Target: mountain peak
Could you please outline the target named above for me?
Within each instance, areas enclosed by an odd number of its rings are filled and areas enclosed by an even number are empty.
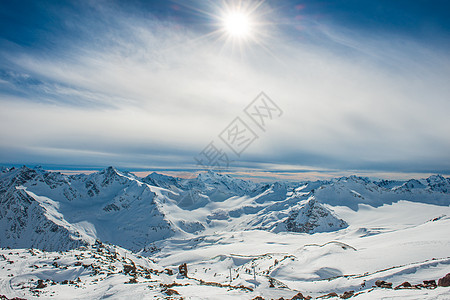
[[[116,168],[112,166],[110,166],[101,171],[101,173],[116,173],[118,172]]]
[[[122,173],[118,171],[115,167],[111,166],[108,167],[98,172],[89,175],[89,178],[93,179],[96,182],[100,183],[101,186],[105,186],[109,185],[114,182],[118,181],[122,181],[122,179],[125,179]]]
[[[34,169],[27,167],[29,166],[24,165],[18,169],[20,172],[26,172],[35,171]]]
[[[450,190],[450,178],[445,178],[441,175],[433,175],[426,179],[426,181],[430,189],[436,191],[446,193]]]
[[[432,175],[427,178],[427,182],[445,182],[448,180],[441,175],[439,174],[435,174],[437,175]]]
[[[152,172],[152,173],[143,178],[142,181],[150,185],[156,186],[164,188],[179,187],[179,178],[174,177],[167,175],[155,172]]]
[[[17,184],[22,184],[29,180],[30,180],[34,178],[39,175],[37,171],[28,167],[25,165],[18,169],[10,169],[11,174],[13,174],[13,178],[14,177]]]
[[[105,176],[105,178],[112,178],[123,175],[122,174],[122,172],[118,171],[115,167],[111,166],[108,167],[104,169],[97,173]]]
[[[214,179],[215,180],[219,180],[225,178],[231,178],[230,176],[215,172],[211,170],[207,170],[206,172],[199,173],[199,176],[198,174],[197,179],[202,180],[206,180],[210,179],[210,180]]]
[[[338,178],[337,181],[340,182],[350,182],[361,183],[365,184],[370,182],[370,181],[367,177],[363,177],[355,175],[349,175],[351,176],[346,176]]]
[[[288,231],[309,233],[334,231],[347,227],[348,225],[344,220],[340,219],[329,209],[319,202],[314,197],[310,197],[307,203],[300,208],[299,210],[295,211],[286,219],[285,224]]]
[[[146,176],[146,178],[161,179],[169,179],[176,178],[174,177],[160,173],[154,172],[152,172],[152,173]]]

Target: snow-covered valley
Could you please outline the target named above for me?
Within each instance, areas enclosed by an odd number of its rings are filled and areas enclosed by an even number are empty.
[[[30,299],[122,299],[128,297],[135,299],[252,299],[259,297],[266,299],[289,299],[316,298],[327,294],[360,299],[449,299],[450,288],[422,282],[440,279],[450,272],[450,180],[441,176],[432,176],[426,179],[403,181],[376,181],[354,176],[311,182],[281,182],[258,184],[207,171],[192,179],[176,178],[154,173],[144,178],[111,167],[89,175],[68,175],[23,167],[18,169],[3,169],[0,178],[0,274],[0,295]],[[182,275],[178,267],[186,264],[187,276]],[[412,287],[393,288],[407,281]],[[393,283],[391,288],[379,282]]]

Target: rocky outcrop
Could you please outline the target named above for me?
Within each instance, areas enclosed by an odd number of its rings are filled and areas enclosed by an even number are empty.
[[[392,288],[392,284],[391,282],[387,282],[382,280],[378,280],[375,282],[375,286],[383,288]]]
[[[307,233],[326,232],[338,230],[347,227],[348,225],[344,220],[340,219],[330,210],[313,198],[311,198],[306,204],[299,209],[291,213],[284,223],[286,227],[287,231]]]
[[[343,293],[340,298],[342,299],[346,299],[350,298],[354,296],[354,291],[347,291]]]
[[[438,286],[445,287],[450,287],[450,273],[447,274],[443,277],[438,280]]]
[[[411,289],[416,288],[412,286],[409,282],[406,281],[401,284],[395,287],[394,289]]]

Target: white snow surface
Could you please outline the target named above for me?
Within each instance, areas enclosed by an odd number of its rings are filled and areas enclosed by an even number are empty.
[[[354,291],[357,299],[450,299],[450,288],[393,289],[373,288],[376,280],[391,281],[394,287],[406,281],[414,285],[427,280],[437,280],[450,272],[450,179],[440,176],[404,181],[376,181],[354,176],[314,182],[277,182],[270,184],[258,184],[210,172],[188,180],[154,173],[142,179],[111,167],[94,174],[69,176],[22,167],[18,169],[3,169],[0,175],[0,280],[0,295],[30,299],[122,299],[128,297],[136,299],[252,299],[258,296],[268,299],[290,299],[299,292],[315,297],[334,292],[340,295],[347,291]],[[178,273],[178,266],[184,263],[188,265],[188,279]],[[125,272],[125,265],[134,266],[135,272]],[[37,289],[39,278],[45,286]]]

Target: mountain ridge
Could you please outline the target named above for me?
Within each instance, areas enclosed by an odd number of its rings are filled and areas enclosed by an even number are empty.
[[[345,229],[347,225],[346,221],[334,212],[335,207],[346,206],[357,212],[361,204],[377,207],[402,200],[448,206],[450,202],[450,179],[439,175],[433,175],[426,179],[402,181],[373,181],[365,177],[351,176],[322,181],[256,183],[213,172],[200,173],[196,178],[184,179],[156,173],[140,178],[131,173],[119,171],[112,166],[91,174],[66,175],[23,166],[19,168],[3,168],[0,174],[0,207],[5,213],[0,215],[0,228],[8,238],[0,239],[0,247],[23,245],[31,247],[42,247],[44,243],[49,250],[68,249],[91,243],[97,239],[109,242],[134,251],[151,246],[154,242],[173,237],[190,237],[219,230],[263,230],[277,232],[289,231],[310,234]],[[40,228],[33,235],[28,228]],[[18,237],[25,231],[30,233],[24,237]],[[53,232],[61,232],[60,236],[55,238]],[[23,216],[14,219],[12,215]]]

